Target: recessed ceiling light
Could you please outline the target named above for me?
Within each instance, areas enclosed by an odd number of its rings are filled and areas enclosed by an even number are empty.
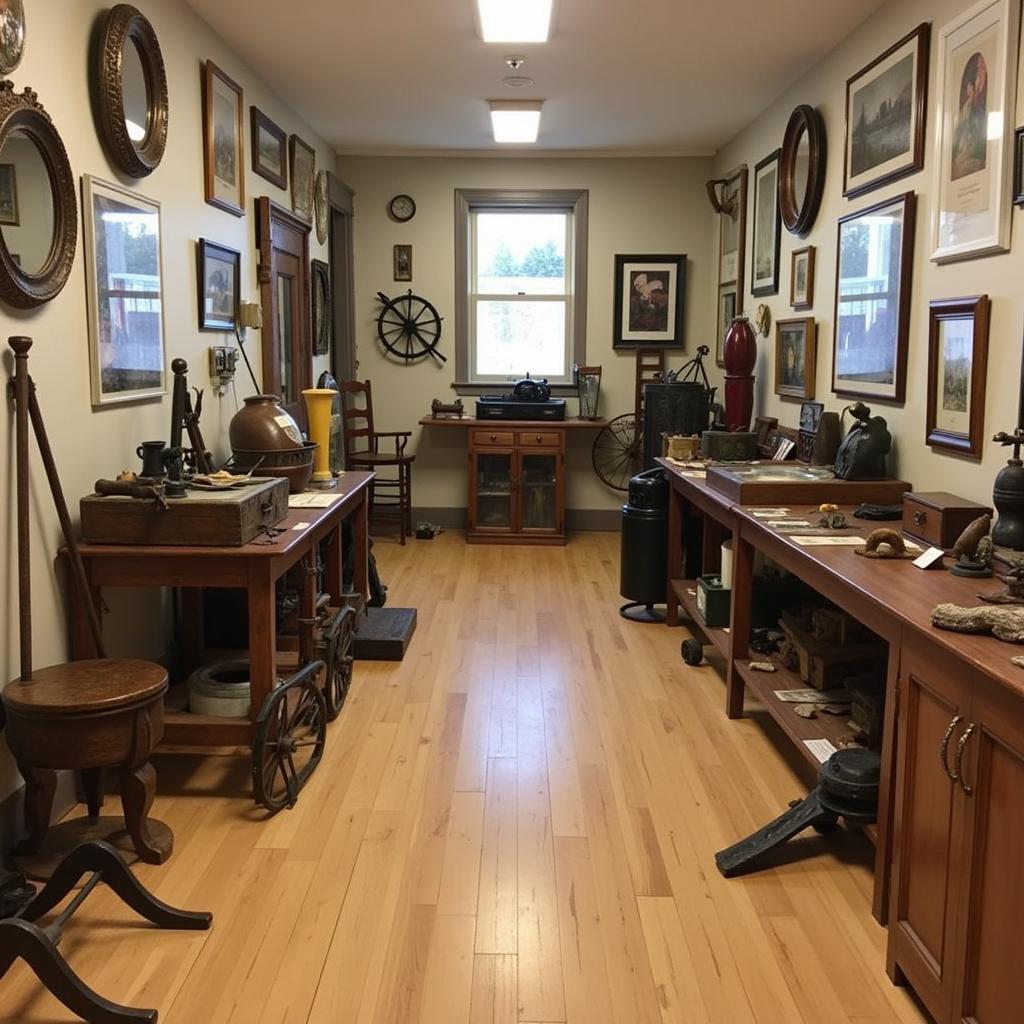
[[[542,101],[489,101],[493,134],[496,143],[504,143],[523,144],[537,142]]]
[[[509,76],[502,79],[503,84],[510,88],[519,89],[528,87],[534,84],[534,79],[524,76]]]
[[[550,33],[553,0],[481,0],[477,0],[481,36],[485,42],[510,42],[514,43],[547,42]]]

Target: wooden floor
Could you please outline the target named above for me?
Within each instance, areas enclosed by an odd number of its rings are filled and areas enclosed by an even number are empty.
[[[247,797],[248,763],[242,758],[162,757],[155,815],[174,827],[177,849],[166,866],[138,870],[164,901],[216,913],[208,934],[157,932],[97,893],[69,929],[61,948],[85,979],[110,999],[161,1008],[161,1020],[178,1024],[285,1022],[327,1024],[556,1024],[890,1024],[925,1021],[907,993],[890,985],[883,971],[885,933],[870,917],[870,849],[864,837],[844,834],[798,840],[779,866],[744,879],[724,881],[714,867],[713,853],[768,820],[805,791],[772,737],[756,720],[726,721],[721,678],[712,668],[685,668],[678,653],[685,630],[627,623],[618,616],[618,536],[578,534],[565,549],[467,546],[457,533],[430,542],[379,543],[376,551],[392,604],[417,606],[420,625],[404,664],[357,663],[355,685],[341,719],[331,727],[326,758],[294,809],[265,821]],[[25,1024],[73,1020],[19,965],[0,982],[0,1021]]]

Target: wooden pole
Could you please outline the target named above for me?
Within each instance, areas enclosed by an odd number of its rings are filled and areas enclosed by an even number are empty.
[[[32,339],[24,336],[13,336],[7,339],[15,357],[14,391],[15,409],[17,534],[20,643],[20,677],[22,682],[29,683],[32,679],[31,593],[30,568],[28,430],[29,381],[27,361]]]

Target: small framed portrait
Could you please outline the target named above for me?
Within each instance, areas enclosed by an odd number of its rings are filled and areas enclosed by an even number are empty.
[[[243,93],[241,87],[211,61],[204,64],[203,87],[203,122],[205,199],[209,204],[237,216],[244,215],[243,116]]]
[[[683,348],[683,332],[687,255],[681,254],[647,256],[615,255],[615,297],[613,347],[663,347]]]
[[[264,113],[253,105],[251,109],[251,137],[252,171],[282,189],[286,189],[288,185],[288,143],[287,134]]]
[[[311,221],[313,217],[316,170],[315,165],[315,150],[294,133],[290,138],[292,210],[303,219]]]
[[[791,255],[790,304],[794,310],[810,309],[813,305],[815,261],[815,247],[810,245],[793,251]]]
[[[751,289],[753,295],[758,297],[777,294],[779,289],[779,265],[781,222],[778,197],[780,148],[776,150],[756,165],[754,175],[754,210]]]
[[[0,75],[9,75],[19,66],[23,55],[25,38],[25,16],[23,0],[0,0]]]
[[[393,279],[397,282],[409,282],[413,281],[412,262],[412,245],[404,244],[396,244],[393,248]]]
[[[719,289],[716,343],[716,364],[724,367],[724,350],[725,338],[732,320],[738,315],[737,288],[736,283],[722,284]]]
[[[990,302],[987,294],[976,297],[932,301],[929,305],[929,356],[926,442],[929,446],[977,459],[981,458],[984,439],[984,421]]]
[[[815,390],[815,363],[816,351],[815,322],[813,318],[797,318],[776,321],[775,350],[775,391],[776,395],[805,399],[813,399]]]
[[[20,222],[18,203],[16,165],[12,163],[0,163],[0,225],[19,226]]]
[[[209,331],[232,331],[237,327],[240,287],[240,253],[233,249],[200,238],[197,248],[199,311],[199,329]]]

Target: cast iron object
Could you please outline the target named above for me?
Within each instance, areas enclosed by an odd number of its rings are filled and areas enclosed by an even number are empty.
[[[854,418],[854,422],[837,453],[835,463],[835,476],[840,479],[859,480],[881,479],[887,475],[885,459],[892,446],[892,438],[884,418],[871,415],[871,410],[864,403],[858,402],[848,408]]]
[[[258,394],[245,398],[244,407],[232,417],[229,427],[229,441],[233,452],[246,451],[259,453],[284,451],[302,448],[303,442],[300,429],[293,417],[284,410],[276,396]]]
[[[698,666],[702,664],[703,660],[703,646],[699,641],[694,638],[688,638],[681,642],[681,655],[684,663],[690,666]]]
[[[731,877],[753,869],[764,855],[808,827],[829,831],[841,817],[854,824],[869,824],[876,821],[881,760],[877,753],[856,746],[835,752],[820,768],[818,785],[808,796],[758,831],[715,855],[716,864],[724,877]]]
[[[666,601],[666,581],[664,569],[668,555],[667,547],[668,539],[667,522],[668,486],[661,468],[656,467],[631,478],[629,485],[630,502],[622,507],[620,574],[620,594],[630,601],[619,608],[622,617],[639,622],[664,622],[664,614],[653,607]]]
[[[443,364],[448,358],[436,350],[441,336],[441,325],[443,318],[429,301],[408,290],[406,294],[392,299],[382,292],[377,293],[378,301],[383,305],[377,320],[378,336],[388,353],[407,362],[412,362],[430,355]]]
[[[1000,432],[992,439],[1004,446],[1013,446],[1013,455],[1006,466],[998,473],[994,484],[993,502],[999,514],[992,531],[992,540],[996,546],[1009,548],[1013,550],[1024,550],[1024,465],[1020,457],[1020,449],[1024,441],[1024,429],[1019,427],[1011,434]]]
[[[328,721],[334,721],[342,709],[352,681],[354,656],[353,652],[357,623],[357,612],[355,606],[349,606],[329,610],[329,616],[317,641],[315,652],[325,663],[322,689]]]
[[[747,317],[739,316],[732,320],[724,341],[725,385],[725,423],[727,431],[745,431],[749,429],[753,408],[753,391],[754,379],[752,372],[756,363],[757,351],[756,336]]]

